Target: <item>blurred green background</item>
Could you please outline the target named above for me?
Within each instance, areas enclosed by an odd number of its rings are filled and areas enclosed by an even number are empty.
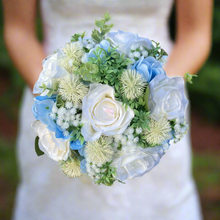
[[[197,184],[201,200],[204,217],[205,220],[220,220],[220,162],[219,158],[220,152],[220,54],[220,1],[215,1],[213,24],[213,44],[211,53],[209,58],[199,73],[199,77],[194,80],[193,86],[188,86],[191,103],[192,134],[193,152],[193,171]],[[18,120],[18,111],[24,85],[23,81],[13,66],[5,48],[3,38],[3,23],[2,6],[0,3],[0,94],[0,175],[0,219],[10,219],[13,207],[16,189],[19,179],[16,158],[16,140]],[[175,38],[175,10],[173,10],[170,20],[170,29],[172,37]],[[39,38],[42,39],[41,22],[38,16],[37,23]]]

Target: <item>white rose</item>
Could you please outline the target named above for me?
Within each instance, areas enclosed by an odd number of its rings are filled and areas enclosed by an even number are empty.
[[[142,38],[137,35],[139,34],[136,34],[128,32],[120,31],[120,30],[117,32],[110,32],[106,35],[106,39],[108,39],[110,40],[113,47],[117,47],[118,46],[117,50],[119,53],[123,53],[127,54],[130,52],[130,48],[133,44],[138,43],[137,47],[138,46],[145,46],[150,49],[152,44],[150,40],[146,38]]]
[[[65,70],[65,69],[58,66],[58,58],[59,54],[58,53],[54,53],[56,54],[51,55],[44,59],[42,64],[43,68],[42,72],[40,74],[39,78],[35,84],[34,86],[33,93],[36,94],[42,93],[43,89],[39,87],[44,83],[48,88],[52,88],[53,87],[53,83],[55,78],[59,78],[63,77],[69,73]],[[47,89],[42,95],[46,95],[48,93]]]
[[[127,179],[131,179],[143,176],[144,174],[148,172],[152,169],[159,163],[160,159],[164,154],[162,147],[156,146],[157,147],[152,147],[144,148],[133,146],[124,146],[122,150],[119,157],[115,159],[111,165],[117,169],[116,172],[116,179],[123,181]]]
[[[43,124],[39,121],[36,121],[32,123],[32,127],[39,137],[39,146],[40,150],[44,152],[47,156],[56,161],[65,160],[63,161],[67,160],[68,157],[70,153],[70,144],[69,140],[66,140],[58,138],[55,137],[55,132],[53,132],[47,129],[47,126]]]
[[[159,120],[163,117],[165,117],[169,120],[176,119],[174,118],[184,117],[186,108],[188,104],[188,101],[185,95],[185,92],[184,81],[182,77],[175,77],[169,78],[168,76],[161,74],[159,74],[150,82],[149,87],[150,93],[148,102],[149,108],[150,113],[151,111],[151,117],[154,119],[158,121]]]
[[[84,125],[81,131],[86,141],[93,141],[99,138],[103,134],[107,135],[107,136],[111,135],[120,134],[124,132],[130,123],[130,122],[134,116],[133,110],[128,107],[126,111],[121,102],[116,101],[114,95],[114,89],[108,85],[98,84],[91,84],[89,93],[83,98],[82,105],[82,118]]]

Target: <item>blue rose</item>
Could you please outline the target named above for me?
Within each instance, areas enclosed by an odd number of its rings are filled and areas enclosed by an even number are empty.
[[[56,95],[54,95],[50,97],[46,96],[36,96],[38,97],[34,98],[35,102],[32,108],[33,113],[36,120],[39,120],[44,124],[48,125],[48,122],[47,117],[52,110],[52,107],[56,99]]]
[[[81,141],[77,140],[75,141],[71,141],[70,144],[70,148],[73,150],[79,150],[83,147],[85,142],[82,144],[81,145]]]
[[[138,46],[144,46],[149,49],[150,49],[152,45],[151,41],[147,38],[143,38],[138,36],[138,34],[136,34],[129,32],[125,32],[120,30],[117,32],[109,32],[106,37],[107,39],[111,41],[111,45],[114,47],[118,47],[117,50],[120,54],[125,53],[123,54],[128,54],[130,51],[130,47],[134,44],[138,44]]]
[[[135,62],[131,69],[134,70],[134,69],[138,72],[143,75],[147,82],[149,82],[156,76],[160,74],[166,75],[166,74],[162,67],[162,63],[159,61],[158,61],[153,57],[148,57],[144,59],[143,55],[141,58],[141,59]]]

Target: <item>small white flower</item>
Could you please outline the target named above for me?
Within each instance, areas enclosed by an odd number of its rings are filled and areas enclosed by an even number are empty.
[[[127,129],[127,133],[129,134],[133,134],[134,132],[134,128],[130,127]]]
[[[130,52],[128,55],[129,58],[133,59],[134,57],[134,53]]]
[[[134,138],[133,142],[134,140],[134,144],[135,142],[137,144],[139,140],[139,137],[135,137],[137,138]]]
[[[128,140],[127,143],[128,146],[132,146],[133,144],[133,142]]]
[[[62,130],[63,129],[68,129],[69,127],[69,123],[65,122],[61,125]]]
[[[52,113],[57,113],[58,111],[58,109],[56,105],[56,101],[53,105],[52,109]]]
[[[95,171],[96,173],[100,173],[100,169],[98,168],[96,168]]]
[[[92,169],[96,170],[94,169],[96,169],[96,165],[94,164],[92,164]]]
[[[148,55],[148,52],[146,51],[142,51],[142,55],[145,57],[149,56]]]
[[[76,114],[77,110],[74,108],[73,107],[70,111],[71,114],[74,115]]]
[[[58,112],[58,116],[61,116],[65,114],[66,113],[66,109],[64,107],[60,107],[62,108],[59,108]]]
[[[143,130],[141,127],[137,127],[139,128],[136,128],[136,132],[137,134],[141,134]]]
[[[183,117],[179,118],[179,120],[180,124],[184,124],[185,123],[185,119],[186,118]]]
[[[74,121],[75,119],[75,115],[71,115],[70,118],[71,121]]]
[[[129,134],[131,135],[128,135],[128,139],[129,141],[133,141],[134,139],[134,138],[133,134]]]
[[[50,116],[53,120],[55,120],[57,116],[56,115],[55,113],[51,113]]]
[[[136,50],[138,48],[138,44],[132,44],[130,48],[132,50]]]
[[[85,39],[83,39],[83,44],[85,47],[88,43],[89,42]]]
[[[174,127],[175,131],[178,132],[179,132],[181,128],[180,124],[176,124]]]
[[[67,109],[71,109],[73,106],[73,104],[72,103],[67,101],[65,104],[65,106]]]
[[[72,122],[73,126],[77,127],[79,123],[79,121],[77,120],[75,120]]]
[[[141,51],[145,51],[144,47],[142,46],[139,47],[139,48]]]
[[[140,52],[136,51],[132,54],[134,54],[134,57],[139,58],[140,56]]]
[[[127,143],[127,138],[123,136],[122,141],[121,139],[121,144],[124,145],[128,144]]]
[[[69,132],[67,130],[63,132],[63,134],[65,137],[69,136]]]
[[[61,126],[63,124],[63,120],[59,118],[58,118],[57,122],[56,120],[57,125]]]
[[[91,44],[89,44],[85,47],[90,50],[91,49],[93,48],[93,45]]]

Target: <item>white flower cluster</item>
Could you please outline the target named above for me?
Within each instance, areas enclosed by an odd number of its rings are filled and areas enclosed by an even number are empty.
[[[52,108],[52,112],[50,115],[50,116],[56,123],[58,125],[64,130],[63,133],[64,136],[69,136],[69,133],[68,128],[71,126],[77,127],[80,123],[81,125],[81,114],[77,114],[77,108],[75,108],[71,102],[67,102],[65,103],[65,107],[57,108],[56,103],[57,102],[55,102]]]
[[[134,137],[134,133],[140,134],[142,132],[142,128],[137,128],[136,131],[132,127],[128,127],[123,134],[116,135],[112,136],[114,137],[113,144],[113,145],[115,148],[116,151],[118,149],[119,145],[120,144],[121,144],[121,148],[129,146],[136,146],[139,140],[139,138],[138,137]],[[115,152],[119,153],[117,151]]]
[[[82,42],[83,46],[89,50],[93,49],[96,45],[96,43],[91,39],[83,39]]]
[[[102,177],[103,173],[107,170],[106,169],[102,169],[101,171],[100,167],[102,167],[94,164],[88,163],[86,163],[86,169],[88,173],[88,175],[91,179],[95,180],[93,181],[95,182]]]
[[[131,52],[128,55],[128,56],[133,63],[137,60],[141,59],[139,58],[143,56],[144,56],[145,59],[148,55],[148,51],[141,45],[137,44],[133,44],[133,46],[132,44],[130,48]]]
[[[188,124],[186,123],[184,117],[180,118],[177,118],[175,121],[176,125],[175,123],[174,130],[174,134],[175,136],[174,143],[176,143],[181,140],[181,139],[188,130],[189,128]]]

